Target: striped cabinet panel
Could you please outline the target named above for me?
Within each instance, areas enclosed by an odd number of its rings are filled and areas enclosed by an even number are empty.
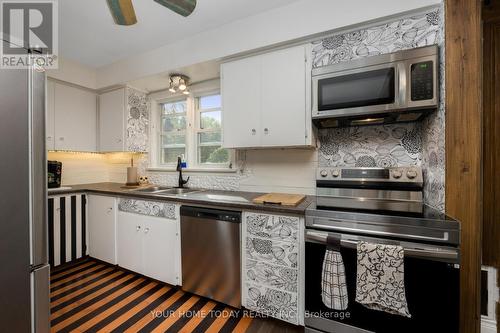
[[[71,262],[87,255],[88,234],[86,204],[87,199],[85,194],[77,194],[73,195],[48,197],[48,220],[49,262],[52,267]]]

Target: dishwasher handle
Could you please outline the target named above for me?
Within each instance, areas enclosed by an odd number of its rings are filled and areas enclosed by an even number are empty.
[[[237,211],[233,211],[214,209],[201,207],[185,206],[181,206],[180,213],[181,217],[186,216],[198,218],[203,219],[224,221],[237,223],[241,223],[241,212]]]

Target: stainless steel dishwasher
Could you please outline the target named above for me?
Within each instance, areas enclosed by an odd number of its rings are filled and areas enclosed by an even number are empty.
[[[181,220],[181,245],[182,267],[182,289],[189,292],[199,295],[239,308],[241,307],[241,216],[241,212],[186,206],[182,206],[180,210]]]

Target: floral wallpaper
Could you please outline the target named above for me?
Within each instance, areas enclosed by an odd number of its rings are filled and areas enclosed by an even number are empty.
[[[342,34],[335,35],[313,43],[313,66],[314,68],[369,56],[382,54],[429,45],[436,44],[442,21],[442,16],[440,10],[438,9],[425,14],[412,17],[403,18],[393,22],[369,28]]]
[[[149,105],[146,94],[137,90],[127,87],[128,104],[128,108],[126,130],[126,145],[127,151],[140,152],[148,152],[148,141]]]
[[[274,288],[296,293],[298,292],[298,278],[297,269],[290,268],[273,265],[265,262],[260,262],[253,260],[248,260],[246,263],[246,280],[253,283],[270,286]]]
[[[242,224],[244,241],[247,246],[243,256],[243,305],[250,309],[266,315],[288,321],[295,324],[299,323],[298,305],[299,281],[299,234],[303,221],[298,216],[286,216],[254,213],[246,212]]]
[[[246,217],[247,233],[251,235],[263,238],[270,238],[278,240],[296,242],[298,239],[299,217],[275,216],[264,214],[248,214]]]
[[[277,242],[273,240],[262,239],[260,238],[247,237],[246,242],[246,255],[247,259],[257,260],[293,268],[298,268],[298,254],[299,248],[298,244],[281,242]]]
[[[175,204],[166,203],[132,199],[120,199],[119,204],[119,210],[125,212],[136,213],[136,214],[167,218],[170,219],[176,219]]]
[[[298,324],[298,299],[297,294],[290,293],[261,286],[247,284],[245,287],[247,295],[247,308],[272,317],[281,319],[290,322],[294,324]]]
[[[390,167],[406,165],[420,165],[422,160],[422,137],[420,128],[417,124],[411,123],[405,124],[379,126],[357,127],[350,127],[331,129],[323,129],[319,131],[320,147],[319,154],[319,162],[321,166],[345,167]]]
[[[442,211],[444,210],[444,115],[445,111],[444,100],[444,47],[440,47],[440,104],[438,110],[432,113],[421,122],[413,123],[331,129],[323,129],[319,131],[319,166],[380,167],[416,165],[423,167],[424,177],[424,197],[425,203]],[[319,67],[350,60],[433,44],[444,45],[444,17],[442,8],[437,8],[427,13],[399,19],[393,22],[356,31],[335,35],[313,43],[313,67]]]

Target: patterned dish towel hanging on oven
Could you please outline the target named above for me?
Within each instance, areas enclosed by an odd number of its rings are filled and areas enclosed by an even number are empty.
[[[365,242],[358,242],[357,247],[357,272],[356,301],[368,308],[411,318],[406,299],[404,281],[404,251],[401,246],[389,245],[373,244]]]
[[[329,235],[327,238],[327,248],[326,250],[322,268],[322,300],[325,306],[331,309],[338,310],[346,310],[348,306],[348,298],[346,284],[345,270],[342,257],[340,251],[340,239]]]

